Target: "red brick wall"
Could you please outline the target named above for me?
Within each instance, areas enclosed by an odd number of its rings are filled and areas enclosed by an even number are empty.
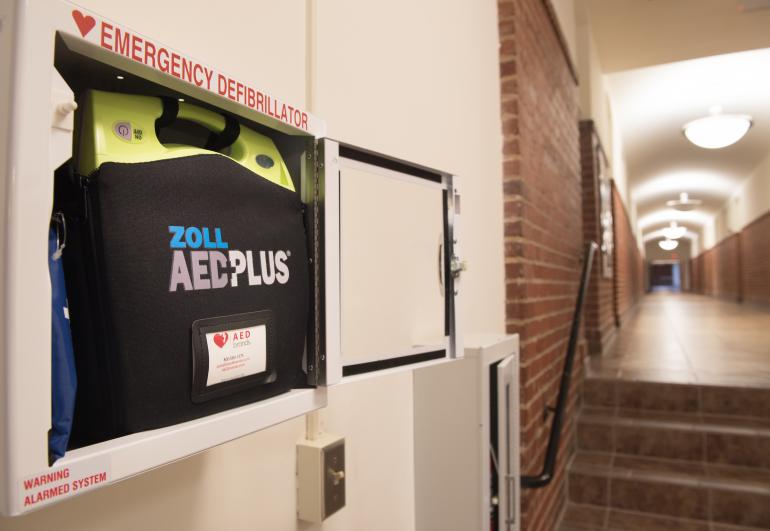
[[[693,276],[693,291],[702,295],[708,295],[712,293],[714,284],[716,284],[716,278],[714,274],[717,270],[714,266],[714,254],[708,251],[704,251],[693,259],[693,268],[696,272]]]
[[[702,294],[724,298],[729,300],[738,301],[742,299],[742,293],[741,250],[743,246],[743,234],[737,233],[723,240],[713,248],[703,252],[693,260],[694,279],[693,291]],[[756,256],[762,255],[763,249],[757,252],[751,251]],[[746,258],[751,260],[751,256]]]
[[[740,235],[740,259],[743,301],[756,304],[770,305],[770,211],[744,228]]]
[[[645,294],[645,267],[644,260],[637,244],[622,198],[613,183],[612,191],[613,203],[614,238],[615,244],[613,306],[617,325],[622,323],[636,303]]]
[[[689,291],[696,293],[702,293],[702,286],[703,282],[702,277],[702,261],[700,256],[690,259],[690,272],[691,278],[690,287]]]
[[[501,83],[504,142],[505,257],[506,263],[506,319],[508,333],[521,333],[522,468],[525,474],[539,473],[543,462],[551,422],[543,419],[544,406],[555,404],[580,275],[580,258],[583,246],[577,86],[549,5],[542,0],[499,0]],[[565,501],[564,470],[574,431],[573,417],[577,397],[573,393],[566,421],[562,448],[554,480],[549,487],[522,493],[523,528],[529,530],[551,530]],[[581,377],[581,361],[577,360],[573,390]]]
[[[741,239],[739,234],[734,234],[721,242],[711,250],[715,255],[716,281],[711,288],[711,293],[715,296],[737,301],[741,301],[741,288],[740,257]]]
[[[753,221],[741,231],[721,241],[718,245],[702,253],[691,261],[693,283],[692,292],[738,301],[744,301],[755,304],[770,305],[770,212]]]
[[[592,120],[580,121],[580,138],[582,185],[583,236],[585,241],[594,241],[601,244],[600,201],[599,173],[602,167],[609,171],[607,164],[601,165],[600,157],[605,157]],[[602,257],[599,251],[595,259],[584,307],[584,325],[589,354],[600,354],[616,335],[616,329],[613,311],[613,278],[605,278],[602,272]]]

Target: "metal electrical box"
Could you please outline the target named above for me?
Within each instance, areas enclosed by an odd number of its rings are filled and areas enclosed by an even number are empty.
[[[322,434],[317,439],[300,441],[297,446],[297,514],[298,518],[305,521],[319,523],[344,507],[346,502],[346,491],[345,442],[343,438],[328,434]]]
[[[416,527],[421,531],[464,531],[470,529],[480,529],[496,531],[518,531],[520,526],[519,375],[519,335],[502,336],[466,336],[465,358],[451,363],[416,370],[414,374],[414,400]],[[440,392],[446,387],[454,389],[450,396]]]
[[[0,369],[0,514],[17,515],[98,488],[325,406],[327,387],[345,379],[434,364],[463,356],[462,328],[459,317],[463,265],[459,239],[460,199],[459,179],[455,175],[326,138],[326,123],[310,113],[269,94],[153,38],[64,1],[22,0],[0,3],[0,76],[10,82],[0,101],[0,187],[3,194],[0,276],[2,345]],[[87,90],[149,96],[188,104],[220,115],[268,138],[279,152],[302,203],[307,236],[310,306],[301,368],[305,375],[302,385],[277,396],[185,422],[122,436],[70,450],[50,466],[46,438],[51,425],[51,286],[49,281],[47,236],[55,193],[55,173],[65,171],[73,156],[77,129],[83,110],[77,108]],[[129,142],[139,139],[135,129],[120,121],[113,124],[114,133]],[[255,160],[265,168],[273,161]]]

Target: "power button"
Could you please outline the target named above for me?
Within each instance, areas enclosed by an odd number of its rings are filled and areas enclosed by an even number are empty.
[[[132,139],[132,128],[130,122],[121,121],[114,124],[113,129],[114,134],[119,138],[130,143]]]

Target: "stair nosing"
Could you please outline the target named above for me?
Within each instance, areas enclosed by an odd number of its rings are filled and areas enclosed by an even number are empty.
[[[770,385],[748,384],[737,385],[728,383],[696,382],[686,382],[664,381],[651,379],[626,378],[614,376],[592,375],[586,375],[584,382],[596,381],[607,382],[611,382],[625,384],[629,383],[638,384],[648,384],[665,386],[688,387],[704,388],[711,389],[715,388],[724,389],[738,388],[763,391],[764,390],[770,390]]]
[[[606,414],[578,413],[578,423],[584,422],[590,424],[633,426],[648,428],[668,429],[682,431],[693,431],[748,436],[770,437],[770,428],[737,426],[730,424],[722,424],[697,418],[692,421],[677,420],[648,419],[622,415],[623,411],[613,411]],[[641,413],[656,413],[648,410]],[[749,419],[736,419],[740,420],[751,420]]]
[[[715,477],[709,474],[709,466],[714,464],[700,461],[707,469],[704,473],[679,472],[675,471],[653,471],[636,469],[615,465],[614,456],[619,454],[603,452],[578,451],[568,464],[568,472],[586,475],[606,477],[612,479],[636,480],[710,489],[748,492],[753,494],[770,495],[770,485],[749,479],[745,480],[735,478]],[[576,458],[580,453],[587,454],[612,456],[611,465],[576,463]],[[665,463],[691,463],[691,461],[671,459],[651,458],[643,456],[629,456],[638,459],[656,461],[661,461]],[[754,469],[757,467],[744,467],[732,465],[724,468],[743,469]],[[625,457],[629,454],[621,454]]]
[[[761,528],[749,526],[745,526],[707,519],[697,519],[659,514],[618,508],[605,505],[602,506],[588,503],[582,503],[569,500],[565,503],[563,515],[565,515],[568,506],[589,508],[603,511],[607,511],[607,517],[609,517],[609,512],[612,511],[640,516],[656,518],[666,520],[675,520],[693,524],[705,525],[711,529],[711,524],[721,525],[736,531],[761,531]],[[603,531],[613,531],[620,528],[610,527],[608,521],[600,528],[592,527],[578,523],[570,522],[564,522],[563,516],[559,524],[565,524],[574,528],[583,530],[596,529],[600,529]]]

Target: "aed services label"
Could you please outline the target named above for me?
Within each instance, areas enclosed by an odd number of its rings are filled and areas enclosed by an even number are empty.
[[[208,386],[234,379],[265,372],[266,368],[266,325],[260,325],[239,329],[207,333],[206,340],[208,349],[209,365],[206,385]]]
[[[28,511],[80,493],[91,490],[110,481],[109,458],[105,456],[101,456],[64,466],[54,467],[22,480],[19,485],[19,496],[17,502],[21,511]]]

